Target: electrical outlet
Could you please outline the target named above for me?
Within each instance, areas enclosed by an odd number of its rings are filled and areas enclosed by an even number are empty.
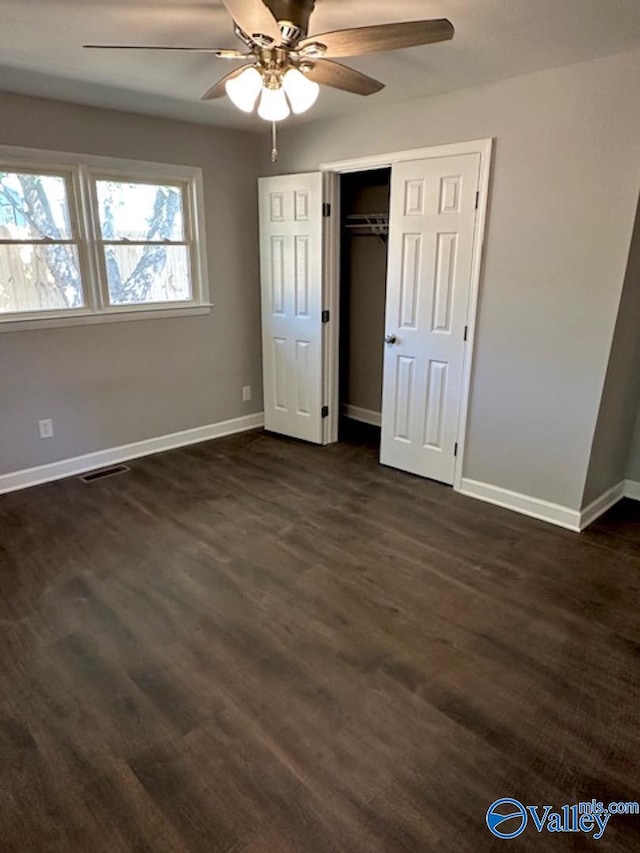
[[[54,437],[53,423],[52,419],[44,419],[39,421],[39,433],[41,439],[46,439]]]
[[[244,386],[242,389],[242,398],[243,402],[251,401],[252,397],[252,390],[251,386]]]

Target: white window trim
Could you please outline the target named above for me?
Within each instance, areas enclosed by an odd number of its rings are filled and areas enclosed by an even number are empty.
[[[34,149],[0,146],[0,163],[7,168],[49,171],[61,170],[69,174],[75,196],[69,199],[70,211],[77,229],[79,260],[86,304],[83,308],[15,313],[0,316],[0,333],[49,328],[209,314],[213,306],[210,297],[206,244],[206,233],[204,211],[204,191],[202,169],[197,167]],[[97,245],[98,224],[93,181],[103,177],[124,178],[180,184],[184,185],[186,203],[185,214],[189,220],[194,245],[192,254],[193,301],[131,306],[109,306],[101,298],[105,284],[101,278],[101,262]]]

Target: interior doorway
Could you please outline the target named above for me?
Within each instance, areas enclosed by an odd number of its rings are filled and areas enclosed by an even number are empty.
[[[367,227],[361,241],[385,238],[386,223],[384,209],[354,208],[354,198],[362,200],[370,178],[361,173],[390,172],[388,243],[385,276],[382,264],[377,279],[386,282],[386,293],[379,289],[376,303],[386,305],[383,336],[375,321],[366,324],[380,342],[371,344],[368,363],[372,370],[381,343],[383,348],[380,463],[461,488],[471,382],[476,319],[489,186],[492,140],[480,140],[322,164],[320,172],[270,177],[259,180],[264,418],[266,430],[319,444],[338,442],[341,412],[369,411],[368,420],[375,420],[378,396],[353,399],[356,377],[352,357],[340,359],[340,347],[352,349],[357,338],[349,318],[341,323],[341,266],[344,237]],[[342,200],[341,181],[354,180],[356,189]],[[355,297],[350,287],[346,317],[354,313],[350,302]],[[364,249],[367,263],[371,251]]]
[[[339,440],[380,445],[385,317],[391,168],[384,168],[340,175],[341,246],[340,259],[339,370]]]
[[[325,218],[325,314],[336,320],[341,310],[341,266],[344,217],[340,209],[343,176],[391,168],[391,181],[385,324],[383,338],[383,390],[380,447],[381,463],[452,485],[458,491],[462,486],[478,301],[492,154],[492,140],[488,139],[409,150],[321,164],[324,180]],[[341,406],[341,323],[327,323],[323,342],[326,412],[324,443],[338,441]]]

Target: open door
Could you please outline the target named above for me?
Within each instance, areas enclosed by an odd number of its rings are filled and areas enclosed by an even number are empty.
[[[473,260],[477,196],[480,168],[480,154],[466,154],[397,163],[392,169],[383,392],[381,449],[380,461],[384,464],[449,484],[453,484],[460,417],[463,370],[467,337],[466,329]]]
[[[323,443],[323,218],[323,180],[321,172],[259,179],[259,190],[263,365],[265,428],[270,431],[319,444]]]

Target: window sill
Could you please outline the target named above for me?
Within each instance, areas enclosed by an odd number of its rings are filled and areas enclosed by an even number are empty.
[[[71,316],[51,315],[42,317],[16,318],[0,318],[0,334],[22,331],[113,323],[176,318],[190,316],[202,316],[211,314],[212,304],[203,304],[178,307],[174,306],[164,308],[155,306],[148,309],[119,310],[97,313],[78,313]]]

